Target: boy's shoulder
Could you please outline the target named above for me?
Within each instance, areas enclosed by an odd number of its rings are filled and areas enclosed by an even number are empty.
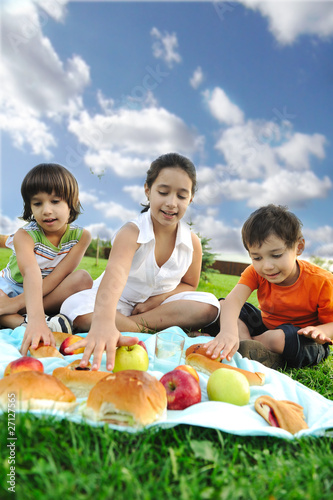
[[[311,262],[304,260],[297,259],[300,266],[301,272],[312,276],[324,279],[327,279],[333,282],[333,274],[329,271]]]

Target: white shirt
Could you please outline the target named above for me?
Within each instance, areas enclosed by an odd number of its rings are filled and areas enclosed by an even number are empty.
[[[192,263],[193,253],[193,247],[190,228],[187,224],[181,221],[178,224],[175,246],[169,259],[160,268],[157,264],[155,258],[155,238],[150,210],[139,215],[137,219],[130,221],[139,227],[139,234],[136,242],[140,245],[134,256],[127,281],[121,297],[121,300],[133,305],[143,302],[152,296],[171,291],[176,288]],[[94,288],[99,285],[103,275],[94,281]]]

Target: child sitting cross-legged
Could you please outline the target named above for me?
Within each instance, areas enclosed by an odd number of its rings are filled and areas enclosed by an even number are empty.
[[[214,359],[222,353],[222,357],[230,360],[237,350],[245,357],[262,362],[266,366],[273,368],[294,367],[298,368],[317,364],[329,356],[333,335],[333,276],[330,272],[299,258],[306,246],[301,230],[302,224],[298,218],[285,207],[271,204],[260,208],[250,215],[242,229],[243,244],[249,253],[252,263],[242,274],[238,283],[221,304],[220,323],[216,337],[205,345],[207,354]],[[257,290],[260,310],[246,302],[253,290]],[[207,332],[214,336],[213,331]]]

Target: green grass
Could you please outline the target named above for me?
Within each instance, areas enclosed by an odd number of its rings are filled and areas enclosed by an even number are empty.
[[[333,488],[332,462],[333,442],[330,437],[286,441],[269,437],[240,437],[215,430],[192,426],[182,425],[170,429],[150,430],[134,435],[111,430],[107,426],[96,428],[63,420],[59,421],[51,418],[38,418],[28,414],[16,414],[16,496],[19,500],[40,499],[65,500],[69,499],[120,500],[195,500],[199,499],[220,500],[331,500]],[[292,378],[317,391],[327,398],[333,399],[332,358],[313,368],[284,371]],[[6,413],[0,417],[0,499],[16,497],[7,490],[8,458],[7,438],[8,434],[8,420]],[[200,289],[213,292],[219,297],[225,296],[237,281],[237,277],[213,274],[211,284],[200,283]],[[81,265],[95,277],[99,275],[105,262],[99,260],[99,267],[95,267],[95,260],[84,258]],[[0,249],[0,264],[4,254]]]

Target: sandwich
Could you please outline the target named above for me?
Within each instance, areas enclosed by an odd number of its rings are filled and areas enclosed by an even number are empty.
[[[127,426],[142,427],[152,423],[162,418],[166,413],[167,403],[166,390],[159,380],[146,372],[137,370],[126,370],[115,373],[111,373],[98,382],[90,391],[87,401],[86,406],[83,410],[83,415],[87,418],[97,421],[103,421],[114,424]]]
[[[58,367],[53,370],[53,375],[57,378],[73,392],[77,398],[87,398],[90,391],[97,382],[109,374],[109,372],[101,371],[91,371],[91,363],[89,362],[87,367],[83,368],[79,367],[81,360],[79,359],[74,361],[65,367]]]
[[[257,412],[272,426],[284,429],[293,434],[294,434],[303,429],[307,429],[308,427],[303,412],[303,407],[300,405],[291,401],[283,400],[276,400],[270,396],[265,395],[257,398],[254,405]]]
[[[265,381],[265,374],[258,372],[253,372],[235,367],[229,365],[212,359],[201,354],[192,353],[186,356],[185,363],[191,366],[197,370],[207,375],[211,375],[215,370],[219,369],[223,369],[232,370],[242,373],[246,377],[248,381],[250,386],[257,385],[255,386],[260,386],[264,385]]]
[[[9,396],[11,396],[11,401],[15,406],[15,410],[37,410],[35,409],[59,410],[67,412],[72,412],[76,408],[77,404],[75,395],[60,381],[51,375],[36,371],[25,371],[15,373],[5,377],[0,380],[0,406],[2,410],[6,411],[8,407]]]

